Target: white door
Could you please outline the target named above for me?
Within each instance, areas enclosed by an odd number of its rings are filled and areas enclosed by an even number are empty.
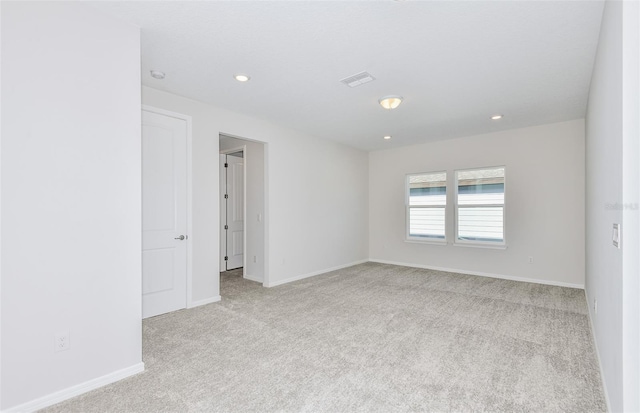
[[[226,271],[244,266],[244,159],[238,156],[226,155],[225,169],[226,173],[226,208],[226,222],[224,228],[226,235]]]
[[[226,211],[227,207],[227,201],[225,198],[227,188],[226,181],[226,169],[225,167],[227,154],[220,154],[219,164],[220,166],[219,170],[220,192],[220,272],[223,272],[227,270],[226,263],[227,252],[226,248],[227,232],[225,229],[227,219],[227,215]]]
[[[187,125],[185,120],[146,111],[142,111],[142,262],[143,318],[149,317],[181,309],[186,307],[186,245],[187,241],[186,160]]]

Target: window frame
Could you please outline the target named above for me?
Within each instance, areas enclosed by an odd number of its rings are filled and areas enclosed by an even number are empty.
[[[464,246],[486,248],[503,249],[507,249],[507,243],[506,230],[507,226],[506,217],[507,195],[507,178],[506,165],[499,165],[495,166],[491,166],[460,169],[455,170],[453,175],[454,183],[453,205],[454,211],[454,224],[453,245],[458,246]],[[477,240],[467,240],[459,239],[458,235],[459,221],[459,207],[458,178],[459,172],[488,170],[502,168],[504,171],[503,195],[502,212],[502,229],[503,235],[502,242]],[[473,205],[477,207],[486,207],[497,206],[500,204],[483,204],[479,205]]]
[[[447,245],[448,243],[447,218],[449,206],[449,174],[447,170],[443,170],[439,171],[435,171],[416,173],[409,173],[405,175],[405,242],[430,244],[443,245]],[[435,175],[438,174],[445,174],[445,204],[442,206],[410,206],[410,178],[414,176],[431,175]],[[429,237],[411,236],[410,233],[410,217],[412,208],[421,209],[442,209],[444,212],[444,238]]]

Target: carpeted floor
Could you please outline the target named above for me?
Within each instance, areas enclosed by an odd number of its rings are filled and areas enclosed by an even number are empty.
[[[145,372],[52,407],[47,412],[403,412],[410,411],[606,412],[598,367],[592,344],[584,292],[579,290],[379,264],[367,263],[273,288],[242,279],[238,271],[221,275],[222,302],[144,320],[144,348]]]

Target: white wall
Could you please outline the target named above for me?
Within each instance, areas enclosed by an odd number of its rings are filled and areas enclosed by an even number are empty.
[[[370,256],[372,260],[500,276],[553,284],[581,287],[584,283],[584,121],[574,121],[526,128],[379,151],[370,153],[369,173],[370,231]],[[454,170],[459,169],[506,165],[506,202],[505,235],[507,250],[453,246],[453,191],[448,191],[447,227],[449,244],[447,246],[405,242],[405,174],[447,170],[449,183],[453,183]],[[531,255],[533,263],[527,261]]]
[[[638,166],[640,159],[638,143],[638,27],[639,15],[637,2],[608,1],[605,6],[597,54],[591,84],[586,123],[586,288],[604,382],[611,411],[639,411],[638,388],[640,384],[638,380],[638,332],[639,328],[638,299],[640,292],[638,285],[638,259],[640,247],[638,240],[638,186],[640,181]],[[613,222],[622,224],[622,249],[614,248],[611,240]],[[598,301],[597,314],[593,307],[593,300]]]
[[[220,136],[220,150],[232,149],[244,146],[245,175],[246,193],[245,202],[246,214],[244,226],[246,235],[244,277],[259,282],[264,282],[265,239],[264,213],[265,209],[265,163],[264,159],[265,149],[265,144],[231,137]]]
[[[297,278],[367,259],[368,210],[367,199],[367,153],[331,141],[323,140],[262,120],[250,117],[143,86],[143,102],[148,105],[193,116],[193,269],[194,299],[202,299],[219,293],[219,193],[219,133],[267,143],[267,191],[265,232],[267,232],[265,285],[271,286]]]
[[[18,405],[27,410],[52,401],[46,396],[98,378],[106,380],[141,370],[141,238],[140,65],[139,30],[77,3],[31,2],[2,2],[2,204],[1,295],[2,317],[2,410]],[[70,350],[54,353],[54,333],[70,331]]]

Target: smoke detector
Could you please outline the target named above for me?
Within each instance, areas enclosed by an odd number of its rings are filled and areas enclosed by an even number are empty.
[[[161,80],[165,78],[165,73],[161,71],[155,70],[151,70],[150,73],[151,76],[156,79]]]

